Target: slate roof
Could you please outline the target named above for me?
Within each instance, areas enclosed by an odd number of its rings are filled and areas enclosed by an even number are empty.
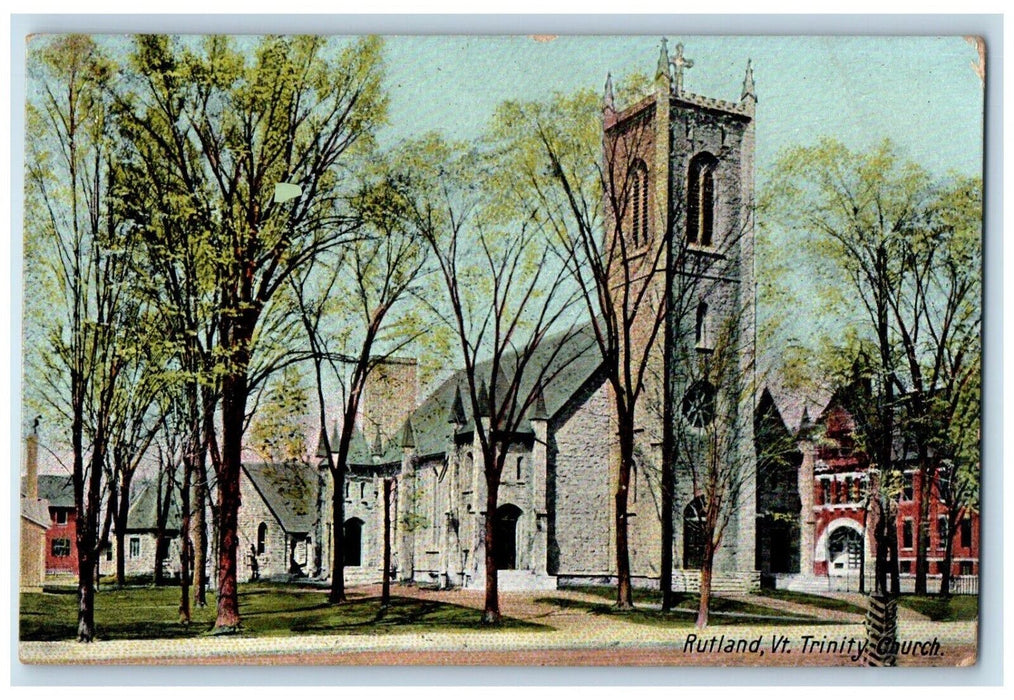
[[[72,478],[68,475],[38,475],[38,498],[49,502],[50,507],[61,508],[75,508],[74,491]],[[25,493],[25,481],[22,477],[21,492]]]
[[[143,486],[133,498],[128,512],[126,531],[153,531],[157,529],[157,520],[158,494],[155,485],[150,483]],[[181,524],[181,510],[178,498],[174,492],[170,497],[169,512],[166,522],[166,530],[179,532]]]
[[[30,499],[22,496],[20,501],[21,517],[44,528],[48,528],[51,524],[51,517],[49,511],[49,502],[43,499]]]
[[[542,368],[552,361],[546,373],[551,378],[543,388],[545,411],[550,419],[556,416],[582,387],[601,367],[601,355],[591,325],[586,325],[568,333],[551,336],[542,341],[527,366],[521,388],[521,395],[526,396],[531,389]],[[455,392],[460,386],[466,427],[473,425],[471,406],[467,396],[467,379],[464,369],[458,369],[433,391],[410,416],[416,453],[422,456],[442,454],[452,438],[454,426],[449,420],[455,404]],[[353,437],[349,458],[349,465],[373,465],[372,449],[366,437],[358,429]],[[403,431],[399,431],[397,435],[385,445],[380,463],[400,462],[402,454]],[[489,377],[490,361],[477,364],[476,377]],[[519,431],[530,431],[530,424],[523,420]],[[507,358],[508,367],[515,356]],[[534,414],[535,405],[528,412]],[[558,346],[560,350],[552,357]]]
[[[313,466],[299,462],[287,463],[243,463],[243,469],[284,530],[289,534],[309,533],[313,528],[315,518],[317,473]]]

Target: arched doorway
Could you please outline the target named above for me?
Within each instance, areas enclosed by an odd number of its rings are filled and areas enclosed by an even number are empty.
[[[857,575],[862,564],[863,541],[861,532],[851,527],[841,526],[832,531],[828,538],[828,563],[829,573],[833,576],[840,576]]]
[[[497,570],[517,569],[517,523],[522,511],[518,507],[512,504],[504,504],[496,510],[495,527],[494,555]]]
[[[351,518],[345,521],[343,530],[344,540],[343,544],[344,548],[344,565],[357,567],[361,566],[362,558],[362,531],[363,521],[357,518]]]
[[[705,544],[705,503],[702,497],[697,497],[691,501],[684,510],[683,517],[683,569],[700,569],[703,563]]]

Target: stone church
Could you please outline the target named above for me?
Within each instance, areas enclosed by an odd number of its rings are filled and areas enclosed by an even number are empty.
[[[609,80],[603,100],[603,146],[606,153],[623,153],[621,178],[633,187],[624,227],[612,227],[630,236],[629,254],[667,262],[666,274],[653,276],[669,308],[664,330],[651,347],[651,370],[637,415],[636,458],[629,494],[629,543],[632,577],[636,586],[658,587],[661,553],[660,466],[666,440],[671,442],[675,473],[673,553],[675,590],[695,589],[703,550],[700,459],[718,459],[734,471],[736,506],[715,559],[715,588],[738,591],[758,585],[753,365],[754,349],[753,176],[755,87],[749,64],[738,102],[725,101],[686,92],[683,73],[692,65],[679,45],[673,57],[663,40],[652,92],[630,105],[617,107]],[[382,579],[383,479],[395,481],[391,512],[394,579],[432,586],[483,587],[483,478],[473,417],[462,400],[463,373],[457,372],[419,403],[415,362],[394,359],[374,372],[363,398],[362,422],[354,441],[345,491],[346,580],[353,585]],[[499,493],[496,558],[502,590],[551,588],[568,583],[615,582],[614,500],[618,455],[612,403],[594,339],[588,329],[568,340],[554,361],[568,361],[567,368],[546,385],[524,428],[512,442]],[[332,482],[325,466],[318,471],[317,523],[313,534],[313,575],[329,579]],[[635,327],[635,341],[648,333]]]

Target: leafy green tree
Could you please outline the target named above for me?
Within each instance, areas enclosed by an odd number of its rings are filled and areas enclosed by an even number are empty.
[[[116,68],[90,37],[71,35],[41,41],[29,55],[30,81],[36,88],[27,108],[26,231],[32,243],[26,247],[27,263],[43,286],[38,290],[49,306],[41,321],[46,327],[46,350],[32,369],[42,381],[45,401],[69,428],[75,507],[77,512],[76,535],[78,555],[78,641],[91,642],[95,635],[94,607],[96,561],[107,540],[113,508],[107,509],[104,522],[100,523],[104,492],[110,488],[110,447],[116,436],[111,422],[114,404],[131,389],[124,385],[133,350],[123,334],[136,320],[137,306],[132,303],[128,273],[133,252],[115,201],[118,176],[106,89]]]
[[[876,464],[889,482],[895,469],[892,442],[899,432],[915,447],[922,495],[919,503],[916,590],[925,593],[929,536],[929,507],[938,460],[934,455],[948,452],[954,408],[959,401],[960,390],[977,370],[981,324],[980,294],[981,286],[981,183],[977,178],[951,177],[934,179],[924,168],[902,159],[888,141],[868,152],[855,152],[827,139],[815,146],[790,149],[782,155],[765,198],[765,210],[772,219],[820,256],[817,274],[828,282],[830,306],[875,350],[872,382],[876,389],[877,418],[867,422],[872,432],[864,437]],[[898,575],[896,557],[891,559],[892,590],[897,593]],[[884,565],[878,548],[878,568]]]
[[[274,463],[287,463],[301,460],[306,454],[306,437],[303,419],[308,410],[309,400],[306,388],[302,383],[302,374],[296,366],[290,364],[267,383],[266,397],[259,404],[253,415],[249,441],[253,449],[265,460]]]
[[[221,439],[218,472],[218,631],[235,630],[239,624],[236,574],[238,535],[239,477],[249,397],[266,373],[253,374],[255,341],[270,344],[265,336],[272,312],[286,307],[271,302],[294,274],[314,258],[354,238],[359,225],[344,207],[343,169],[372,145],[372,132],[385,118],[386,102],[381,89],[381,41],[366,37],[338,47],[333,39],[305,36],[259,38],[251,41],[222,36],[208,36],[198,43],[161,36],[139,36],[130,61],[137,89],[121,106],[135,127],[149,138],[153,154],[168,165],[193,215],[193,228],[209,238],[195,273],[213,279],[218,316],[214,350],[220,391]]]

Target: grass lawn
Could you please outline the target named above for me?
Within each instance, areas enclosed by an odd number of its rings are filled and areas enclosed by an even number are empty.
[[[759,596],[790,602],[808,605],[829,610],[862,615],[866,615],[866,609],[851,602],[820,595],[782,590],[765,590],[760,591]]]
[[[616,600],[616,586],[598,585],[571,585],[569,586],[559,586],[560,590],[571,590],[592,595],[612,601]],[[640,602],[653,603],[657,604],[661,602],[661,593],[657,590],[642,588],[632,588],[632,598],[635,604]]]
[[[610,604],[586,602],[550,596],[539,598],[536,602],[552,604],[561,608],[580,609],[592,614],[617,615],[632,623],[679,627],[692,627],[695,623],[699,599],[696,594],[674,593],[674,606],[679,609],[665,614],[660,610],[641,607],[631,611],[618,610]],[[724,613],[709,616],[709,625],[734,625],[748,623],[763,625],[836,624],[832,621],[791,615],[782,611],[754,603],[713,597],[711,601],[711,613]],[[588,589],[597,587],[579,587],[571,590],[580,590],[599,595]],[[650,597],[648,602],[657,603],[656,597]],[[612,590],[607,587],[600,587],[604,591]]]
[[[925,615],[935,621],[959,621],[976,620],[978,616],[978,596],[971,595],[953,596],[948,599],[942,599],[936,596],[925,596],[903,595],[898,599],[898,604]]]
[[[271,584],[241,584],[239,600],[243,634],[251,636],[284,636],[306,634],[379,634],[401,632],[468,630],[479,628],[479,611],[457,605],[405,597],[392,597],[390,608],[382,611],[378,597],[367,598],[351,595],[348,605],[328,606],[325,590],[311,590]],[[215,606],[212,591],[206,608],[193,610],[191,626],[185,627],[178,623],[179,589],[174,587],[105,589],[96,595],[96,625],[98,639],[139,639],[196,637],[209,634],[214,624]],[[20,599],[20,640],[25,641],[49,641],[74,639],[76,635],[76,596],[72,593],[22,593]],[[516,631],[550,629],[542,625],[505,618],[501,629]]]

